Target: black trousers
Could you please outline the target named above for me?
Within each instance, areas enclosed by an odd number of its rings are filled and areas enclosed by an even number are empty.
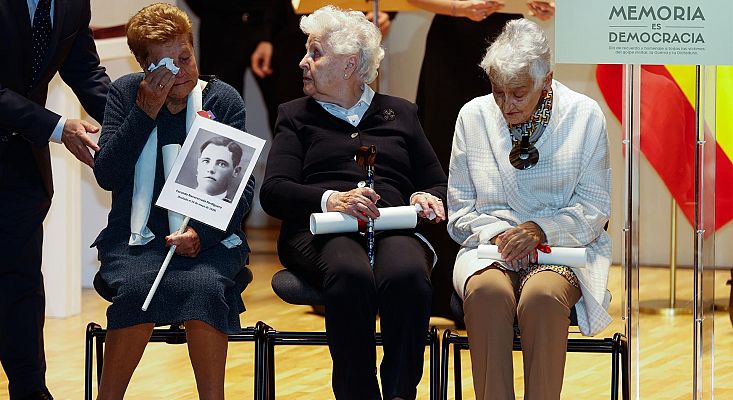
[[[50,206],[50,199],[33,161],[29,146],[18,138],[13,138],[5,151],[0,152],[0,255],[0,344],[0,361],[9,381],[9,394],[11,400],[45,389],[45,373],[46,367],[43,340],[45,301],[41,263],[43,235],[42,223]]]
[[[312,236],[307,230],[283,236],[278,244],[279,256],[284,266],[293,270],[325,291],[325,320],[328,342],[333,364],[332,386],[337,399],[361,400],[381,399],[375,369],[376,363],[375,330],[376,316],[378,312],[383,337],[384,355],[380,369],[383,395],[385,399],[399,398],[414,399],[422,373],[425,339],[430,317],[431,295],[430,273],[433,257],[432,252],[415,236],[409,232],[384,232],[377,234],[375,241],[375,268],[370,267],[365,248],[365,240],[360,234]]]

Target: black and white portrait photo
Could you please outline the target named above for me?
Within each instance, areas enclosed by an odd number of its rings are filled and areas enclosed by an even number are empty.
[[[192,123],[187,137],[174,160],[160,195],[156,201],[156,205],[204,223],[221,230],[225,230],[240,199],[265,144],[264,140],[245,132],[208,118],[197,116]]]
[[[176,183],[186,186],[225,202],[231,202],[242,180],[243,165],[247,166],[253,155],[255,149],[223,136],[201,129],[198,134],[176,179]]]

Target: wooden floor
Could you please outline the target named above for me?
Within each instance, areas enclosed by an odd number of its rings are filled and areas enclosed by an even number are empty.
[[[642,337],[640,341],[641,399],[692,399],[692,316],[665,317],[642,314],[640,321]],[[87,323],[93,320],[104,325],[107,303],[91,290],[84,290],[82,315],[64,319],[48,319],[46,323],[46,349],[48,365],[47,382],[57,400],[83,399],[84,330]],[[323,330],[323,318],[310,313],[310,308],[285,304],[274,295],[270,287],[270,277],[280,268],[274,249],[274,231],[256,230],[250,233],[250,242],[254,250],[251,258],[254,281],[243,295],[248,310],[241,317],[243,326],[252,326],[260,319],[280,330]],[[197,399],[193,376],[185,345],[150,344],[131,382],[127,399]],[[330,391],[331,362],[326,347],[286,347],[277,347],[277,399],[328,399],[333,397]],[[562,399],[607,399],[609,390],[610,364],[608,355],[569,354]],[[715,317],[716,399],[733,399],[733,333],[727,313],[717,313]],[[226,391],[228,399],[251,399],[253,391],[253,343],[232,343],[229,348]],[[667,295],[667,269],[644,268],[641,277],[641,299],[664,299]],[[620,268],[613,267],[609,287],[617,297],[612,303],[610,312],[615,322],[599,336],[608,336],[623,329],[620,308],[622,281]],[[679,299],[691,298],[691,274],[689,270],[680,270],[678,279]],[[463,375],[464,398],[473,399],[468,353],[464,352]],[[517,398],[523,398],[521,354],[515,353],[515,382]],[[728,288],[724,285],[729,273],[720,271],[716,279],[717,298],[727,303]],[[419,388],[419,399],[428,399],[427,357],[425,373]],[[0,370],[0,399],[7,399],[7,380]],[[434,317],[431,322],[441,330],[452,326],[450,321]]]

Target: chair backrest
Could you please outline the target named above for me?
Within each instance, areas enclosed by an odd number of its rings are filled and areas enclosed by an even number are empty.
[[[295,273],[287,269],[283,269],[274,274],[272,278],[271,283],[274,292],[284,301],[290,304],[299,305],[325,305],[324,298],[322,291],[309,284],[306,280]]]

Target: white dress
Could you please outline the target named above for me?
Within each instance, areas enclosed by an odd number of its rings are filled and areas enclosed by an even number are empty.
[[[587,268],[572,269],[579,279],[582,296],[576,306],[580,331],[586,335],[596,335],[612,321],[607,309],[610,298],[607,287],[611,250],[609,238],[604,229],[610,214],[610,170],[605,118],[597,103],[586,96],[573,91],[553,80],[554,101],[550,120],[543,134],[535,144],[539,152],[539,163],[530,170],[517,170],[508,162],[512,143],[506,123],[492,95],[478,97],[463,107],[457,119],[451,157],[448,188],[448,232],[462,247],[454,267],[453,283],[458,294],[463,297],[466,282],[470,276],[492,264],[493,260],[477,260],[476,249],[479,244],[487,244],[492,237],[523,222],[534,221],[544,230],[549,246],[574,247],[587,247]]]

